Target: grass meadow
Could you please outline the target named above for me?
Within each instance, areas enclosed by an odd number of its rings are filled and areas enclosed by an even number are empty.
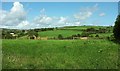
[[[27,36],[25,36],[15,39],[3,39],[2,42],[3,61],[3,65],[2,68],[5,69],[117,69],[118,67],[118,49],[120,46],[119,44],[114,43],[114,42],[107,39],[105,39],[113,34],[112,31],[108,33],[98,33],[99,36],[97,39],[95,38],[96,34],[90,34],[94,37],[90,37],[89,39],[84,40],[80,39],[76,40],[56,40],[52,39],[48,40],[30,39],[27,39]],[[76,34],[81,34],[85,29],[90,28],[90,26],[80,26],[76,27],[72,26],[74,27],[66,27],[55,30],[49,31],[51,30],[46,31],[38,32],[39,36],[42,37],[56,37],[60,34],[64,37],[70,36]],[[105,28],[107,27],[95,26],[91,27],[97,29],[101,28]],[[102,37],[102,39],[99,39],[99,37]],[[108,28],[111,30],[112,30],[112,28]]]
[[[119,45],[114,43],[107,40],[91,40],[93,39],[87,40],[19,40],[15,39],[15,40],[4,39],[2,44],[3,46],[2,51],[3,49],[3,69],[6,68],[4,69],[10,68],[15,69],[13,68],[22,69],[59,69],[63,68],[70,69],[91,69],[117,69],[118,50]]]

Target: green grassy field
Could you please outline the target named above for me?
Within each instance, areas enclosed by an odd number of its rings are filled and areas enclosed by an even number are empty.
[[[39,36],[44,37],[58,37],[59,33],[60,34],[64,37],[70,36],[76,34],[81,34],[82,32],[83,31],[71,30],[55,30],[53,31],[47,31],[39,32]]]
[[[3,40],[2,46],[3,45],[2,51],[3,49],[3,69],[11,68],[16,69],[31,69],[29,68],[36,69],[46,69],[53,68],[51,69],[62,68],[70,68],[77,69],[75,68],[82,69],[115,69],[117,68],[118,50],[119,45],[114,43],[110,41],[104,40],[103,39],[101,40],[80,40],[19,40],[15,39],[17,40]]]
[[[59,33],[60,34],[64,37],[68,37],[74,35],[81,34],[83,31],[84,30],[88,28],[93,28],[97,29],[102,28],[106,28],[109,26],[71,26],[67,27],[64,27],[60,28],[57,30],[47,31],[43,31],[38,33],[40,37],[51,37],[49,38],[53,37],[51,38],[56,37],[58,37]],[[102,33],[97,35],[100,35],[100,37],[107,37],[112,35],[113,33],[112,32],[113,28],[111,27],[108,28],[112,31],[109,33]],[[92,34],[94,36],[97,34]]]
[[[89,38],[91,39],[81,40],[53,40],[55,39],[49,40],[34,40],[27,39],[27,35],[16,39],[3,39],[2,43],[3,61],[3,69],[72,69],[70,68],[75,69],[117,69],[118,63],[117,65],[118,59],[118,49],[120,46],[120,45],[106,39],[107,37],[112,35],[113,34],[112,31],[108,33],[100,33],[98,34],[100,38],[102,37],[105,37],[102,39],[99,39],[99,38],[95,39],[96,34],[90,34],[94,36]],[[107,27],[99,26],[71,26],[73,27],[68,27],[60,28],[55,30],[49,31],[43,31],[38,33],[40,37],[58,37],[59,33],[60,34],[64,37],[71,36],[76,34],[80,34],[84,31],[81,31],[88,28],[92,28],[90,27],[97,29],[101,28],[105,28]],[[111,28],[110,28],[111,30],[113,29]]]

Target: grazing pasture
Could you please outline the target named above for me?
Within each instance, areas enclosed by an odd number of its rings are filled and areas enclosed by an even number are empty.
[[[50,39],[46,40],[32,39],[27,39],[28,37],[27,33],[26,35],[27,30],[24,30],[26,31],[22,33],[23,35],[24,36],[20,36],[18,32],[18,34],[20,37],[15,38],[17,39],[2,39],[2,45],[3,59],[3,63],[2,68],[5,69],[72,69],[70,68],[75,69],[117,69],[118,63],[118,49],[120,46],[120,45],[115,43],[111,40],[110,40],[113,33],[112,32],[112,27],[95,26],[72,26],[74,27],[65,27],[52,30],[41,31],[41,29],[38,33],[38,37],[41,38],[49,37],[47,38],[55,37],[55,38],[59,36],[60,39]],[[111,31],[108,32],[102,33],[97,33],[95,29],[99,29],[102,28],[106,28]],[[74,38],[78,38],[80,39],[75,40],[68,38],[64,38],[66,37],[70,37],[70,36]],[[86,33],[86,29],[90,28],[92,27],[92,31],[90,30],[89,29]],[[85,37],[81,36],[82,33],[83,34],[88,37]],[[93,32],[87,36],[89,32]],[[37,34],[36,31],[35,34]],[[109,37],[109,39],[106,38]]]
[[[58,37],[59,34],[62,34],[64,38],[65,37],[70,36],[75,34],[79,34],[77,33],[81,34],[82,32],[83,31],[71,30],[55,30],[51,31],[47,31],[39,32],[39,36],[44,37]]]
[[[116,44],[112,42],[105,40],[102,39],[102,40],[81,40],[16,40],[9,40],[5,39],[2,44],[3,46],[3,69],[11,68],[16,69],[43,69],[43,68],[47,69],[52,68],[52,69],[57,68],[57,69],[62,68],[70,68],[77,69],[75,68],[84,69],[115,69],[117,68],[118,50],[119,45]]]

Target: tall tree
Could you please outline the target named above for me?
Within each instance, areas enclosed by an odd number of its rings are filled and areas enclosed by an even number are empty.
[[[33,30],[29,30],[28,35],[31,36],[36,35],[34,36],[38,37],[38,32],[37,32]]]
[[[60,33],[58,36],[58,39],[63,39],[63,37]]]
[[[120,41],[120,16],[119,14],[115,22],[115,24],[113,30],[114,36],[116,40]]]

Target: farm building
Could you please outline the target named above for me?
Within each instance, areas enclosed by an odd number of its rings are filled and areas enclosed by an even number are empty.
[[[12,38],[14,38],[18,37],[18,35],[14,33],[10,33],[11,36],[12,34]]]
[[[79,39],[86,40],[89,38],[87,37],[82,37]]]

